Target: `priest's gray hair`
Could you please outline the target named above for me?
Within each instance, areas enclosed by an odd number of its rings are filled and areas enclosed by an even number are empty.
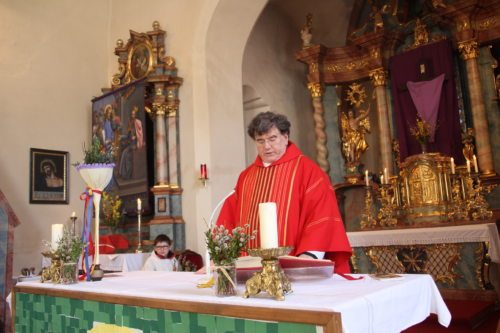
[[[254,139],[257,136],[262,135],[268,132],[272,127],[276,127],[282,135],[289,135],[291,125],[286,116],[281,114],[277,114],[269,111],[267,112],[262,112],[258,114],[253,118],[248,127],[247,131],[248,135]]]

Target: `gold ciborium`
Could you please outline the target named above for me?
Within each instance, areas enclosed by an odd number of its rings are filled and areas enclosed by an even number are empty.
[[[246,288],[243,297],[247,298],[252,295],[256,295],[262,291],[266,291],[270,295],[281,301],[285,299],[285,295],[292,292],[291,285],[288,279],[279,264],[278,257],[288,254],[294,247],[279,247],[275,248],[262,249],[260,248],[248,249],[248,253],[253,256],[262,258],[262,270],[254,273],[252,277],[246,281]]]

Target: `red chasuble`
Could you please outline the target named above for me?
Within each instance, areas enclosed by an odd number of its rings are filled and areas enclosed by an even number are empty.
[[[349,260],[352,252],[338,208],[334,190],[327,175],[311,160],[302,154],[291,141],[284,155],[268,167],[264,167],[261,158],[257,157],[254,163],[241,173],[236,186],[235,193],[228,198],[224,204],[216,224],[222,224],[229,229],[239,226],[250,225],[250,230],[259,230],[258,204],[264,202],[276,202],[277,206],[278,230],[278,241],[280,246],[294,246],[293,252],[289,255],[297,255],[307,251],[320,251],[325,252],[325,258],[335,261],[335,271],[341,273],[350,273]],[[249,243],[249,248],[259,247],[260,241],[258,237]]]

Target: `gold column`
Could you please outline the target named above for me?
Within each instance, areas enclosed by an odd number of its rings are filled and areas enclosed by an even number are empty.
[[[377,103],[377,111],[379,127],[379,134],[380,148],[382,163],[382,170],[387,167],[389,174],[394,174],[392,159],[392,149],[389,116],[386,93],[385,87],[386,83],[386,73],[383,68],[379,68],[370,72],[369,74],[373,84]]]
[[[470,95],[474,130],[476,137],[476,143],[479,167],[480,171],[483,175],[495,175],[492,157],[492,151],[490,143],[488,126],[485,107],[484,103],[477,59],[479,55],[478,45],[476,41],[472,40],[459,42],[458,48],[466,64],[467,75],[468,79],[468,87]]]
[[[316,145],[316,150],[317,152],[316,159],[321,169],[328,174],[330,170],[330,165],[327,159],[328,157],[328,150],[326,145],[327,141],[327,138],[325,130],[324,109],[322,102],[323,87],[322,87],[321,83],[312,83],[308,83],[308,88],[310,91],[312,99],[312,103],[314,111],[313,118],[315,123]]]

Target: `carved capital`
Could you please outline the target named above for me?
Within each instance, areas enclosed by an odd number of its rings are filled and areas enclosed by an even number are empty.
[[[322,87],[321,83],[308,83],[308,88],[311,94],[312,98],[317,98],[322,96],[323,92],[323,85]]]
[[[152,110],[155,116],[164,116],[168,111],[168,105],[164,103],[152,103]]]
[[[458,42],[458,48],[461,55],[464,60],[468,60],[476,58],[479,56],[479,52],[478,45],[477,41],[471,40],[468,41]]]
[[[381,86],[385,86],[386,84],[386,71],[382,68],[377,68],[369,73],[369,75],[372,81],[372,83],[374,87]]]
[[[314,73],[318,72],[318,63],[317,63],[314,62],[309,64],[309,73]]]

